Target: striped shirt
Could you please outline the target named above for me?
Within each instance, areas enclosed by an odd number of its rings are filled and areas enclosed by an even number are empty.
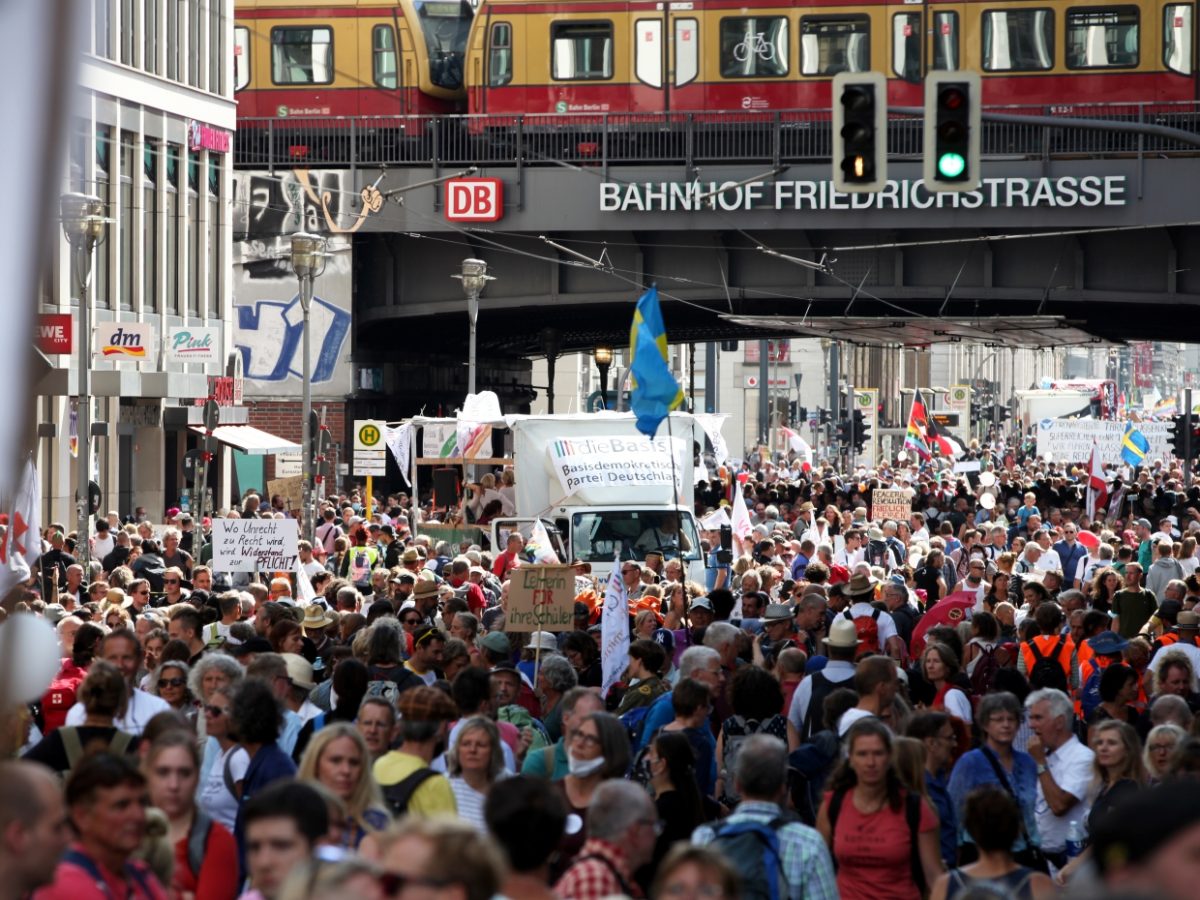
[[[486,835],[488,831],[484,817],[484,806],[487,796],[471,787],[461,776],[452,776],[448,779],[455,798],[458,817],[481,833]]]

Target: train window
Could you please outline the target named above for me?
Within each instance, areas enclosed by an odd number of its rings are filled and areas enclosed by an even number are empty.
[[[698,36],[698,20],[693,18],[680,18],[675,20],[675,68],[674,83],[677,88],[695,80],[698,74],[699,41]]]
[[[416,0],[415,5],[428,52],[431,82],[436,86],[453,90],[460,88],[463,83],[463,58],[467,39],[473,17],[473,10],[470,4],[461,0]]]
[[[1139,23],[1138,8],[1131,6],[1084,9],[1080,8],[1069,9],[1066,14],[1066,63],[1069,68],[1135,67],[1139,61]]]
[[[613,27],[611,22],[559,22],[552,24],[552,75],[555,80],[599,80],[613,78]]]
[[[511,24],[504,22],[497,22],[492,25],[489,55],[489,86],[502,86],[511,82],[513,73],[512,38]]]
[[[328,27],[281,26],[271,29],[272,57],[272,81],[276,84],[330,84],[333,80],[333,55],[332,30]]]
[[[394,28],[390,25],[376,25],[372,30],[372,67],[374,84],[384,89],[397,89],[397,58]]]
[[[235,26],[234,57],[235,92],[241,91],[249,85],[251,76],[250,43],[249,31],[247,27]]]
[[[957,70],[959,66],[959,23],[958,12],[934,12],[933,52],[933,69],[938,70]]]
[[[1046,70],[1053,68],[1054,20],[1052,9],[1007,9],[985,11],[983,15],[982,43],[983,47],[983,68],[987,71],[1023,71]]]
[[[868,17],[864,15],[832,17],[803,17],[800,22],[801,38],[801,75],[834,75],[841,72],[863,72],[871,70],[869,38],[870,24]]]
[[[1193,4],[1170,4],[1164,7],[1164,26],[1163,61],[1167,68],[1180,74],[1189,75],[1193,74],[1193,43],[1192,38],[1193,16]]]
[[[921,81],[921,13],[899,13],[893,16],[892,38],[893,58],[892,63],[894,73],[904,80],[915,83]]]
[[[635,46],[634,50],[636,76],[638,80],[654,88],[661,88],[663,84],[662,71],[663,67],[662,52],[662,19],[638,19],[635,23],[634,36]]]
[[[723,18],[720,22],[720,53],[721,75],[726,78],[757,77],[778,77],[787,75],[789,51],[788,18],[781,16]]]

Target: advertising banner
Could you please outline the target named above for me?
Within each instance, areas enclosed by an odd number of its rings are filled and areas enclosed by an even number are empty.
[[[215,327],[173,327],[168,329],[164,351],[165,361],[169,363],[218,363],[222,361],[220,328]]]
[[[124,362],[130,361],[141,362],[152,360],[153,340],[155,326],[148,323],[126,322],[110,322],[95,326],[93,336],[93,355],[97,361]]]
[[[1109,465],[1122,464],[1120,452],[1125,423],[1117,421],[1058,419],[1043,419],[1038,422],[1037,441],[1037,454],[1039,458],[1065,463],[1085,463],[1090,458],[1093,441],[1097,442],[1103,463]],[[1157,458],[1165,458],[1171,455],[1170,434],[1174,423],[1145,421],[1134,426],[1149,440],[1150,448],[1146,458],[1147,463]]]
[[[566,497],[572,496],[582,489],[595,490],[600,489],[674,485],[676,493],[682,490],[684,440],[662,437],[652,439],[643,437],[602,436],[574,439],[561,439],[551,442],[548,447],[550,460]]]
[[[298,522],[294,519],[217,519],[212,521],[213,552],[212,565],[213,571],[238,572],[290,572],[294,567],[298,554]]]
[[[574,630],[575,575],[572,568],[564,565],[552,566],[538,566],[522,565],[512,571],[506,616],[506,628],[510,631],[539,631],[560,632]]]

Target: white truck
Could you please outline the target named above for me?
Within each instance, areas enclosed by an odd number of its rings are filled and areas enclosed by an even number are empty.
[[[1027,434],[1041,419],[1051,419],[1076,415],[1087,416],[1095,392],[1084,390],[1047,389],[1016,391],[1016,415],[1021,424],[1023,432]]]
[[[694,513],[694,448],[704,446],[705,433],[692,414],[674,413],[661,424],[653,440],[637,432],[634,416],[628,413],[600,412],[587,414],[505,417],[512,436],[516,516],[492,521],[491,543],[498,553],[504,550],[508,534],[515,528],[528,538],[537,520],[562,539],[560,555],[592,564],[593,575],[606,579],[616,558],[643,560],[648,550],[683,561],[686,578],[704,583],[705,563]]]

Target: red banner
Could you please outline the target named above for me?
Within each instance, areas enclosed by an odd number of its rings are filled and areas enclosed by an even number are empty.
[[[68,314],[55,314],[43,313],[38,315],[36,338],[38,349],[45,354],[67,354],[72,352],[72,316]]]

